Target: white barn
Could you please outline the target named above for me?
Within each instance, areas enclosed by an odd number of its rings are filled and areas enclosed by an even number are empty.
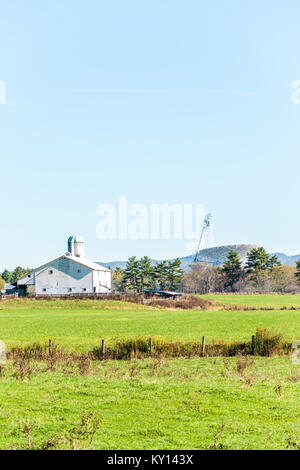
[[[68,252],[61,256],[35,269],[22,278],[17,281],[17,288],[20,295],[61,295],[84,294],[108,294],[111,290],[111,271],[104,267],[84,258],[84,241],[81,236],[75,235],[68,238]]]

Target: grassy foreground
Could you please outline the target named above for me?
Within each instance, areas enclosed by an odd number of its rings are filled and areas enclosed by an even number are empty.
[[[101,337],[109,341],[117,337],[152,336],[159,336],[166,340],[193,341],[200,341],[204,334],[208,343],[214,340],[233,341],[249,341],[251,337],[259,327],[284,334],[287,340],[300,339],[300,311],[239,311],[161,310],[134,304],[111,301],[72,300],[68,301],[58,299],[53,301],[29,300],[17,300],[12,302],[0,303],[0,339],[4,340],[9,346],[31,344],[36,341],[42,343],[49,338],[64,346],[71,348],[79,347],[83,350],[91,349],[100,343]]]
[[[42,448],[48,445],[58,448],[135,449],[276,449],[293,448],[300,439],[300,411],[298,405],[300,390],[300,369],[288,358],[260,358],[204,359],[193,359],[113,361],[92,364],[87,368],[79,370],[76,364],[60,364],[57,370],[51,370],[51,363],[33,363],[29,365],[30,372],[21,381],[17,373],[17,364],[8,363],[0,378],[0,449],[28,448],[28,436],[31,448]],[[85,411],[100,419],[95,431],[94,439],[89,443],[70,430],[79,422]]]

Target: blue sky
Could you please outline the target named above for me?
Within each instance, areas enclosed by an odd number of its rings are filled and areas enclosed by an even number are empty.
[[[18,265],[34,266],[65,251],[67,235],[81,233],[87,242],[86,255],[95,260],[127,259],[131,255],[165,258],[188,254],[183,240],[98,240],[96,233],[96,207],[102,203],[116,203],[119,195],[126,195],[131,203],[203,203],[206,209],[213,212],[216,244],[260,243],[270,251],[300,253],[299,183],[300,107],[291,103],[292,81],[300,79],[299,24],[300,5],[298,1],[226,1],[174,0],[128,1],[74,0],[28,1],[15,0],[11,2],[1,1],[0,30],[0,77],[7,85],[7,105],[0,105],[1,220],[0,245],[0,270]]]

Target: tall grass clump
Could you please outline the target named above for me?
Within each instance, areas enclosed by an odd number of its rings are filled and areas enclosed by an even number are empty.
[[[194,309],[209,310],[218,305],[215,301],[207,299],[202,298],[195,295],[188,294],[184,294],[180,300],[176,300],[169,298],[162,298],[154,296],[144,300],[143,303],[151,306],[172,309],[174,308],[179,309],[190,310]]]
[[[266,329],[259,328],[256,330],[255,341],[255,346],[254,351],[256,355],[263,356],[270,356],[276,354],[283,353],[287,353],[290,349],[290,344],[285,341],[282,334],[278,333],[275,334]]]

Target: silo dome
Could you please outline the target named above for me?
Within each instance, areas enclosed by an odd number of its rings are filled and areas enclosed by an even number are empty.
[[[84,243],[84,240],[82,236],[80,235],[74,235],[73,238],[74,242],[79,243]]]
[[[82,236],[80,235],[73,235],[68,238],[68,250],[71,254],[73,256],[80,257],[84,258],[84,240]]]

